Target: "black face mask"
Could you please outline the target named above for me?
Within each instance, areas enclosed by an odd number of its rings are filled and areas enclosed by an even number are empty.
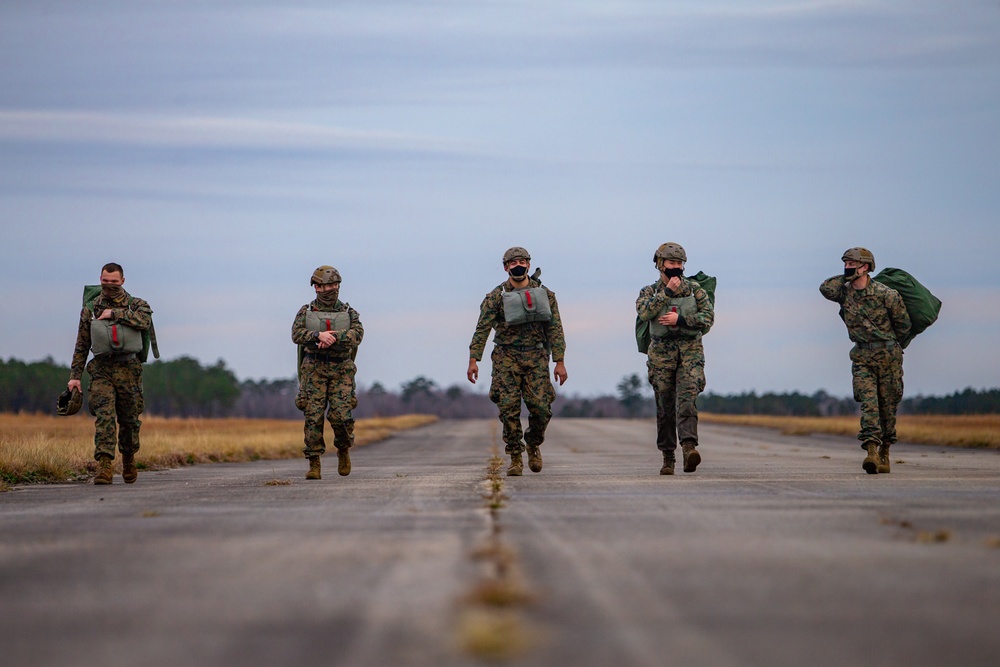
[[[662,272],[665,276],[669,278],[674,277],[681,277],[683,274],[683,268],[663,268]]]
[[[857,268],[844,268],[844,279],[852,279],[856,277]]]
[[[515,279],[519,280],[525,276],[527,272],[528,268],[526,266],[522,266],[514,266],[509,269],[509,274]]]

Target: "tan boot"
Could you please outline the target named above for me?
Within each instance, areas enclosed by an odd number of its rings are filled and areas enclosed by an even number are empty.
[[[878,456],[877,473],[882,474],[886,474],[890,473],[889,445],[881,445],[878,449]]]
[[[533,472],[537,473],[541,471],[543,466],[542,458],[540,452],[540,448],[536,446],[528,446],[527,449],[529,469]]]
[[[317,480],[321,479],[321,464],[319,455],[312,455],[308,457],[309,463],[309,470],[305,477],[308,480]]]
[[[878,474],[878,445],[873,442],[869,442],[866,447],[867,449],[867,455],[863,462],[862,468],[869,474]]]
[[[112,484],[112,481],[114,469],[114,461],[113,457],[101,456],[98,463],[99,467],[98,472],[94,479],[94,485],[101,485]]]
[[[134,483],[137,479],[138,472],[135,463],[133,452],[122,453],[122,465],[123,469],[122,473],[124,481],[127,484]]]
[[[675,466],[675,456],[673,452],[663,452],[663,464],[659,471],[659,475],[673,475]]]
[[[351,470],[351,462],[348,448],[338,449],[338,473],[342,476],[346,476],[350,474]]]
[[[511,462],[507,471],[507,476],[521,476],[523,473],[523,462],[521,452],[516,454],[511,454]]]
[[[688,443],[683,445],[683,459],[684,465],[683,469],[685,473],[690,473],[694,472],[701,461],[701,456],[693,444]]]

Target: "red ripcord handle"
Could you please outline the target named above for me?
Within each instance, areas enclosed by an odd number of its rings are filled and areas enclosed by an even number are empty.
[[[326,330],[327,332],[331,331],[331,323],[330,319],[325,319],[326,326]]]
[[[526,294],[527,304],[528,308],[532,308],[533,306],[531,295],[530,291],[529,291],[524,294]]]
[[[117,325],[112,325],[112,341],[114,345],[118,345],[118,330]]]

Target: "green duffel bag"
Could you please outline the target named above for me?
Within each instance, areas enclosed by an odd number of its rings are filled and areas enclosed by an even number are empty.
[[[895,290],[900,294],[911,320],[911,330],[906,339],[899,341],[902,348],[906,348],[913,339],[936,321],[943,303],[924,286],[905,270],[887,267],[882,270],[872,279]]]

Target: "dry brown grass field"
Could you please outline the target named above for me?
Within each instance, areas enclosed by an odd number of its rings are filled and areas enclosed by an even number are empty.
[[[1000,449],[1000,415],[900,415],[897,421],[898,441],[924,444],[973,448]],[[702,413],[699,418],[707,423],[754,426],[778,429],[784,434],[801,435],[820,433],[855,436],[859,429],[859,417],[786,417],[755,415],[723,415]]]
[[[141,448],[135,459],[140,470],[171,467],[212,462],[231,462],[302,457],[302,420],[212,419],[170,419],[145,416],[142,427]],[[92,419],[81,416],[67,417],[0,414],[0,485],[30,482],[51,482],[84,479],[94,472],[93,448],[94,426]],[[434,422],[438,418],[427,415],[407,415],[396,417],[363,419],[356,421],[355,446],[382,440],[396,432]],[[120,456],[116,462],[120,469]]]

